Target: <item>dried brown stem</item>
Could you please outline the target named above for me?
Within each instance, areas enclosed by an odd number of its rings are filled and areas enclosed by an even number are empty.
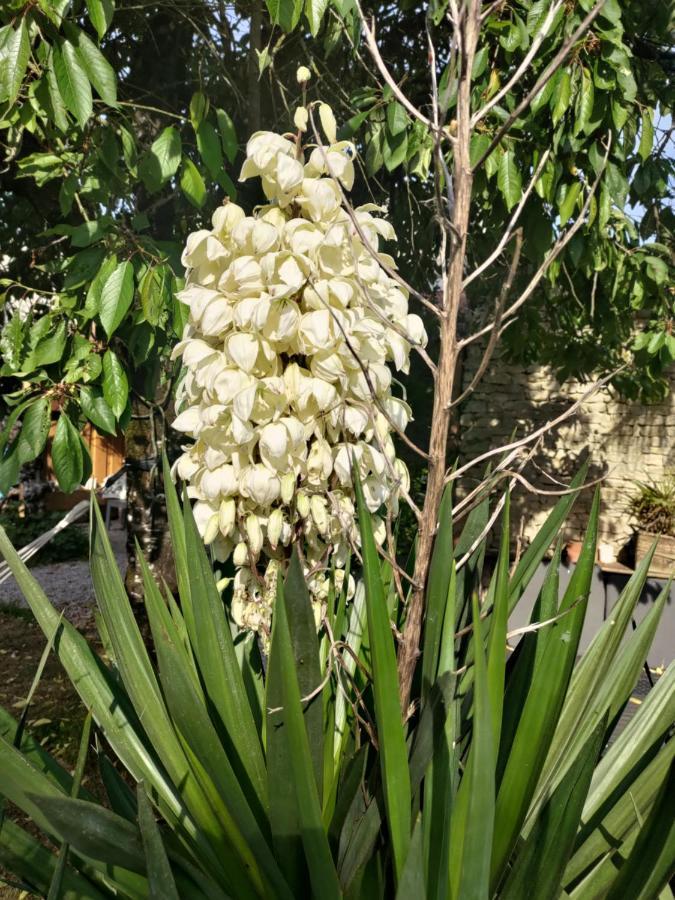
[[[502,286],[496,304],[494,323],[482,359],[467,388],[460,393],[458,397],[451,402],[451,407],[459,406],[475,389],[481,380],[487,369],[499,340],[503,309],[511,289],[519,264],[522,245],[522,228],[516,232],[516,245],[507,277]]]
[[[450,482],[455,480],[475,466],[495,456],[511,451],[516,451],[539,438],[556,427],[577,412],[585,402],[599,390],[607,384],[621,372],[627,368],[627,364],[624,364],[596,382],[576,401],[566,410],[554,419],[522,438],[505,445],[487,451],[471,460],[464,465],[446,474],[445,482]],[[514,457],[513,455],[501,463],[498,468],[502,469],[509,465]]]
[[[461,56],[457,101],[457,134],[454,152],[454,204],[449,264],[443,266],[443,300],[441,314],[440,349],[429,446],[429,466],[425,498],[419,530],[413,581],[422,586],[413,590],[398,656],[399,696],[402,713],[406,714],[409,707],[412,682],[418,656],[424,611],[424,591],[436,528],[438,511],[444,486],[450,414],[449,404],[452,397],[458,352],[457,337],[457,319],[462,293],[463,273],[473,182],[470,158],[471,118],[471,72],[480,30],[479,16],[480,8],[477,0],[470,0],[463,9],[461,27],[458,32]]]

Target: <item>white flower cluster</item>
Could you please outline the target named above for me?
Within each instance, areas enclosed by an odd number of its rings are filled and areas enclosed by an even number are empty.
[[[331,566],[341,583],[351,542],[358,539],[351,466],[357,462],[368,506],[374,514],[387,502],[396,504],[400,485],[408,486],[408,472],[395,454],[391,426],[404,430],[411,416],[408,404],[392,395],[391,362],[397,370],[408,371],[410,344],[427,342],[421,318],[408,313],[408,296],[381,266],[395,267],[393,258],[376,250],[380,239],[394,239],[394,230],[373,204],[355,209],[358,230],[343,207],[340,184],[350,190],[354,178],[353,145],[341,141],[313,147],[306,162],[300,140],[260,131],[249,140],[241,180],[260,176],[268,203],[250,216],[232,202],[214,212],[211,229],[190,234],[182,259],[189,272],[180,299],[190,307],[189,322],[174,355],[181,355],[186,373],[179,391],[179,414],[173,426],[194,440],[175,464],[178,475],[188,483],[199,531],[221,561],[232,555],[235,568],[233,613],[240,627],[266,632],[279,562],[289,557],[291,544],[299,539],[317,614],[327,595]],[[383,540],[384,524],[375,518],[378,539]],[[376,255],[361,241],[359,229]]]

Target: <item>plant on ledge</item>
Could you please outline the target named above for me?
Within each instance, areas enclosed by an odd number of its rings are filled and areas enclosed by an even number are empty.
[[[630,511],[637,521],[638,527],[642,530],[653,534],[675,536],[675,473],[664,476],[660,481],[654,480],[647,482],[637,482],[637,490],[630,502]]]
[[[675,575],[675,474],[665,474],[661,481],[653,480],[649,482],[637,482],[637,490],[631,499],[629,508],[632,515],[637,521],[638,528],[635,547],[636,563],[642,562],[652,543],[657,542],[650,574],[658,577],[669,578]]]

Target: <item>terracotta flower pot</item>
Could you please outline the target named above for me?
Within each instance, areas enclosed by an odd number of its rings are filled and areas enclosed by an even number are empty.
[[[583,545],[581,541],[568,541],[564,549],[564,559],[567,565],[576,564],[578,561]]]

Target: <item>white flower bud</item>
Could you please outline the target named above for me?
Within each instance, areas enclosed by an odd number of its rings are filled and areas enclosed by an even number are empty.
[[[206,545],[211,544],[217,536],[219,532],[219,519],[217,514],[213,514],[209,520],[203,534],[203,540]]]
[[[233,553],[233,562],[235,566],[240,567],[247,565],[249,560],[248,549],[246,543],[242,541],[235,546]]]
[[[294,124],[299,131],[304,132],[307,130],[308,122],[308,110],[303,106],[297,108],[294,114]]]
[[[304,491],[298,491],[296,495],[296,508],[301,518],[305,519],[310,516],[310,501],[307,495]]]
[[[311,73],[309,69],[305,66],[300,66],[297,70],[296,75],[296,79],[299,84],[304,84],[308,82],[311,77]]]
[[[319,116],[325,134],[330,144],[335,144],[337,139],[336,134],[337,129],[336,122],[332,109],[326,103],[319,103]]]
[[[292,472],[286,472],[281,478],[281,499],[284,504],[288,506],[291,502],[295,493],[296,485],[296,475]]]
[[[249,548],[254,557],[257,558],[262,548],[263,542],[263,534],[259,518],[256,514],[252,514],[246,517],[245,526],[246,534]]]
[[[218,517],[219,527],[221,534],[229,537],[234,529],[236,518],[236,505],[233,499],[222,500],[220,505]]]
[[[386,542],[386,526],[384,520],[377,516],[373,516],[371,521],[373,533],[376,542],[380,547]]]
[[[272,548],[276,550],[278,544],[280,539],[284,521],[283,513],[281,509],[277,508],[273,510],[268,519],[267,530],[267,538]]]
[[[310,502],[311,516],[320,534],[324,534],[328,531],[329,523],[329,518],[327,512],[327,503],[324,498],[317,495],[312,495]]]

